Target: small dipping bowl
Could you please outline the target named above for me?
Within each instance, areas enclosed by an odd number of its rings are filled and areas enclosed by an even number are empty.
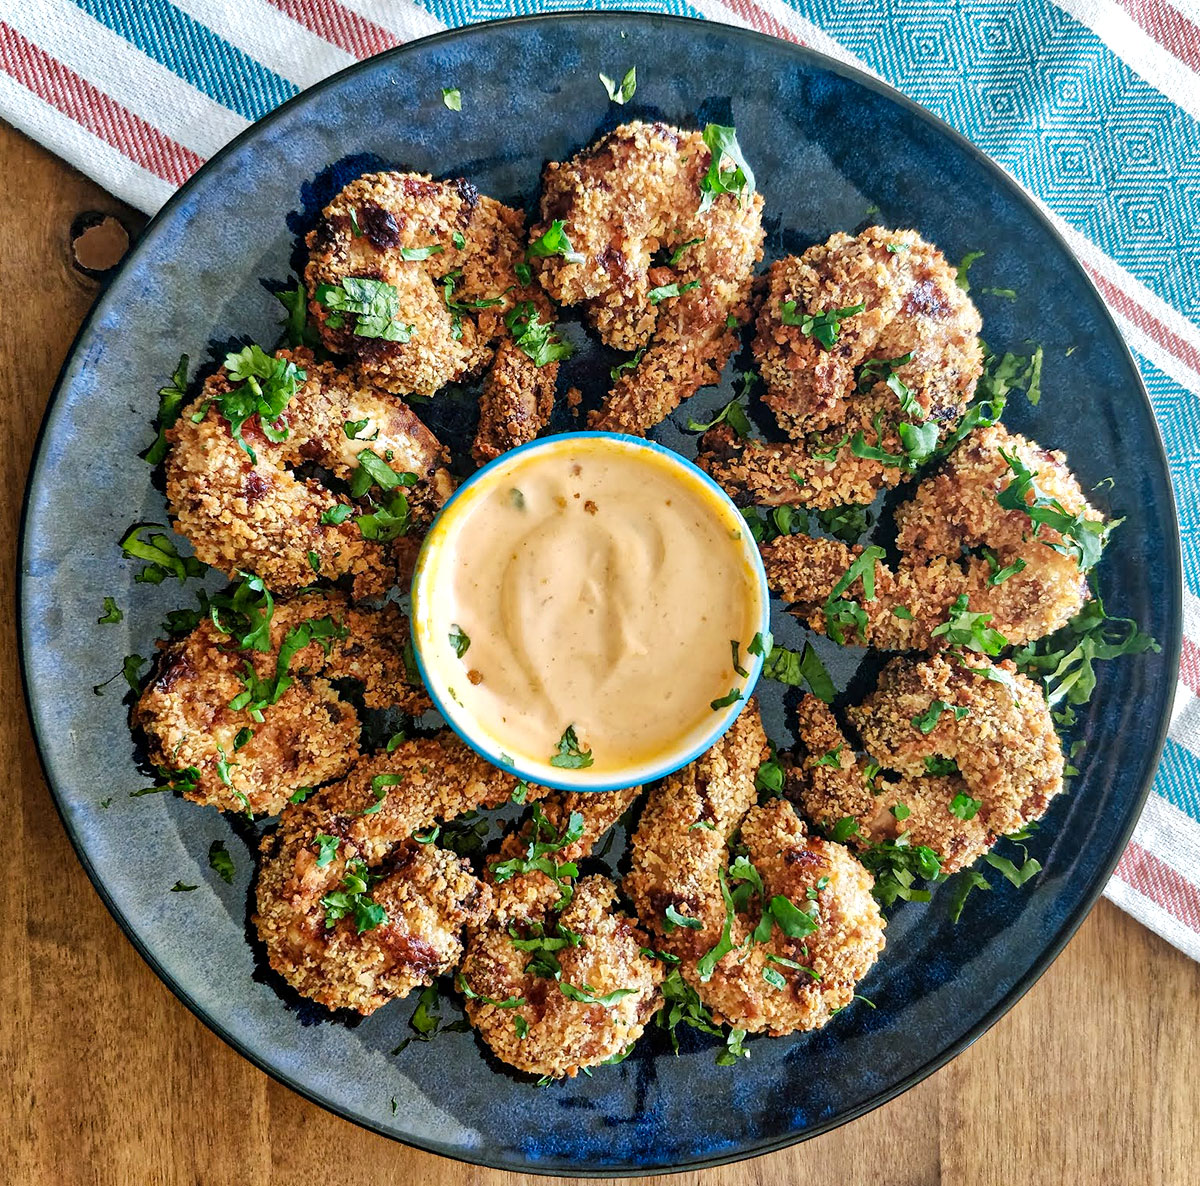
[[[433,522],[417,557],[411,596],[412,639],[418,667],[437,709],[462,740],[488,761],[525,781],[566,790],[607,791],[655,781],[695,760],[726,732],[743,709],[762,670],[764,647],[753,645],[756,634],[769,638],[769,597],[761,556],[738,508],[709,476],[677,453],[644,439],[611,433],[579,431],[538,440],[503,454],[461,485]],[[551,671],[558,652],[540,652],[509,631],[488,630],[481,639],[478,623],[488,617],[540,626],[543,610],[541,573],[560,564],[554,577],[570,572],[563,597],[543,603],[578,643],[599,648],[584,670],[605,672],[604,647],[630,647],[621,675],[628,691],[633,673],[649,669],[677,710],[659,714],[648,704],[629,721],[630,750],[623,755],[611,736],[603,747],[593,743],[584,724],[571,736],[577,714],[551,691],[580,670],[569,663]],[[662,620],[628,641],[627,612],[644,612],[654,589],[695,572],[697,595],[665,605]],[[711,645],[683,651],[681,623],[708,622],[710,612],[741,638],[713,639]],[[530,705],[539,705],[555,718],[554,736],[531,744],[531,729],[500,723],[529,717]],[[498,562],[479,577],[470,559],[481,547],[501,547]],[[595,701],[608,726],[630,701],[617,694]],[[590,474],[619,484],[593,502],[588,496]],[[463,622],[462,590],[469,580],[477,622]],[[658,720],[670,714],[682,718],[657,736]],[[715,569],[736,577],[714,585],[705,575]],[[553,558],[531,570],[530,554]],[[634,679],[633,686],[645,690],[652,681]],[[601,634],[595,614],[611,626]],[[574,622],[594,627],[576,634]]]

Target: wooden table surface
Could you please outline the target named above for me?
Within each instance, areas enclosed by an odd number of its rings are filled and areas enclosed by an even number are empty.
[[[0,725],[0,767],[7,785],[0,906],[0,1076],[11,1096],[0,1123],[0,1180],[23,1184],[317,1183],[494,1186],[537,1180],[464,1166],[389,1142],[316,1108],[245,1062],[197,1021],[150,972],[104,909],[75,858],[44,784],[22,702],[13,623],[7,615],[0,643],[0,672],[10,705]],[[1200,1016],[1200,967],[1106,902],[1100,903],[1047,974],[1007,1016],[958,1059],[905,1095],[853,1124],[778,1154],[676,1179],[708,1186],[795,1182],[850,1186],[1020,1186],[1025,1183],[1181,1184],[1199,1180],[1193,1161],[1200,1114],[1197,1021]],[[52,383],[98,286],[73,267],[69,231],[77,214],[114,212],[135,232],[145,220],[6,125],[0,124],[0,413],[10,447],[1,454],[3,530],[10,549],[2,577],[4,606],[12,607],[18,518],[32,448]]]

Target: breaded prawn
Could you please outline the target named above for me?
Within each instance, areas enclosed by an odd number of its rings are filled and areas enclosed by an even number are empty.
[[[345,780],[284,811],[277,829],[263,840],[254,921],[272,967],[297,991],[330,1009],[347,1008],[366,1014],[451,970],[462,957],[464,928],[481,925],[493,907],[492,889],[472,873],[469,862],[431,841],[424,843],[413,834],[481,806],[495,806],[511,794],[516,781],[484,761],[448,733],[403,743],[392,753],[382,753],[358,763]]]
[[[481,464],[508,449],[533,439],[548,421],[553,404],[558,361],[535,362],[536,349],[519,347],[509,327],[522,310],[544,327],[553,324],[553,310],[543,291],[531,281],[524,265],[524,214],[481,194],[465,179],[437,183],[424,175],[390,172],[363,176],[345,187],[324,211],[320,223],[307,239],[311,257],[305,273],[311,308],[326,346],[350,357],[363,380],[394,393],[431,396],[451,382],[475,378],[494,364],[485,381],[474,456]],[[347,295],[370,295],[387,316],[384,321],[346,309]]]
[[[587,876],[577,881],[561,867],[581,860],[637,796],[640,787],[624,791],[551,794],[521,829],[509,835],[489,869],[497,906],[487,923],[472,934],[457,985],[465,996],[467,1016],[497,1057],[525,1072],[567,1078],[622,1053],[637,1040],[658,1006],[662,966],[641,954],[648,937],[616,905],[616,887],[605,876]],[[557,877],[527,866],[534,843],[546,846],[540,860],[551,863]]]
[[[700,133],[683,131],[665,124],[635,122],[621,126],[567,162],[549,164],[544,174],[540,221],[530,232],[535,239],[561,220],[573,251],[537,261],[540,280],[554,299],[564,305],[580,305],[606,345],[638,354],[635,367],[623,373],[600,410],[589,418],[593,428],[643,435],[703,385],[714,383],[737,345],[737,328],[749,321],[752,269],[762,255],[761,194],[721,194],[702,212],[701,184],[713,158]],[[659,252],[678,259],[665,265],[654,262]]]
[[[854,999],[856,987],[873,965],[884,946],[884,919],[872,892],[873,878],[845,846],[809,834],[787,801],[777,799],[762,807],[752,807],[741,822],[740,839],[747,860],[761,880],[765,892],[752,896],[748,912],[731,914],[729,937],[731,951],[716,962],[710,978],[704,981],[695,963],[682,964],[684,976],[691,981],[717,1021],[751,1032],[766,1032],[774,1036],[819,1028]],[[754,930],[774,904],[778,913],[764,942],[755,938]],[[785,918],[794,934],[787,934],[778,916]],[[790,905],[780,907],[778,897]]]
[[[911,500],[896,511],[901,562],[893,569],[879,559],[866,571],[873,576],[874,596],[868,596],[860,574],[840,595],[856,602],[865,616],[865,628],[856,627],[847,638],[885,649],[923,650],[940,644],[933,631],[943,625],[958,599],[965,596],[969,612],[991,614],[990,626],[1014,644],[1040,638],[1068,623],[1090,597],[1081,558],[1059,530],[1035,523],[1024,510],[1003,508],[998,497],[1018,479],[1006,456],[1033,471],[1041,494],[1056,499],[1066,514],[1101,525],[1102,515],[1088,504],[1062,453],[1048,451],[997,424],[972,431],[956,448],[941,471],[920,483]],[[769,584],[813,629],[826,630],[826,605],[834,589],[864,550],[831,540],[795,535],[780,537],[761,546]],[[1031,489],[1025,500],[1031,504],[1036,496]]]
[[[897,657],[883,670],[876,691],[846,714],[860,736],[868,759],[856,755],[826,704],[809,695],[798,706],[798,732],[803,754],[797,794],[808,818],[830,826],[850,816],[858,826],[849,843],[861,847],[907,835],[909,843],[933,848],[947,873],[959,870],[990,849],[998,838],[1040,818],[1063,785],[1064,756],[1049,708],[1039,688],[1008,661],[995,663],[974,655],[941,654],[916,662]]]
[[[939,250],[911,230],[895,230],[874,226],[853,237],[841,231],[796,257],[776,261],[769,272],[769,291],[758,317],[754,349],[767,389],[764,399],[786,432],[797,441],[813,431],[827,431],[846,422],[859,397],[860,377],[869,391],[891,391],[887,379],[893,374],[908,393],[904,400],[892,390],[891,415],[953,427],[969,400],[982,370],[981,318]],[[832,331],[803,324],[804,316],[837,321]],[[874,373],[855,371],[875,359]]]
[[[349,678],[362,684],[364,702],[370,707],[394,707],[417,714],[429,706],[424,689],[409,682],[404,656],[409,624],[393,603],[377,611],[351,608],[341,593],[306,595],[273,608],[269,651],[243,650],[208,617],[185,637],[164,646],[156,667],[133,711],[133,723],[146,731],[150,757],[191,800],[227,811],[275,815],[297,790],[343,776],[359,756],[360,722],[354,706],[339,695],[332,682]],[[228,706],[247,691],[247,665],[258,682],[272,681],[278,673],[278,653],[287,633],[309,621],[332,620],[337,633],[309,642],[293,655],[285,673],[290,682],[275,703],[264,705],[256,722],[249,706],[235,710]]]
[[[279,350],[274,358],[294,364],[304,375],[274,426],[287,433],[283,440],[268,440],[256,415],[241,425],[241,434],[254,457],[237,441],[217,401],[236,387],[224,367],[208,380],[201,395],[166,434],[172,446],[166,462],[166,492],[178,531],[190,541],[198,558],[233,578],[241,570],[257,574],[273,592],[290,593],[320,577],[352,576],[357,597],[379,596],[396,582],[396,560],[388,544],[365,537],[345,499],[313,477],[300,477],[294,470],[312,461],[339,479],[348,481],[359,467],[359,454],[368,449],[397,475],[414,474],[417,482],[405,493],[414,522],[427,522],[452,491],[445,449],[406,404],[393,397],[351,382],[328,363],[317,363],[309,350]]]

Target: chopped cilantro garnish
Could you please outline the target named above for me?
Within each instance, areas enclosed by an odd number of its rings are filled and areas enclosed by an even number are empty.
[[[876,382],[883,381],[899,400],[901,413],[919,420],[924,420],[925,416],[919,404],[908,387],[899,377],[898,370],[912,361],[913,354],[911,350],[905,354],[891,359],[870,358],[859,367],[858,386],[860,392],[869,390]]]
[[[315,838],[317,849],[317,868],[324,868],[331,864],[336,857],[340,842],[340,838],[326,834],[318,834]]]
[[[1122,655],[1161,651],[1160,646],[1152,637],[1140,631],[1134,619],[1108,617],[1101,598],[1094,596],[1068,624],[1048,636],[1018,649],[1011,657],[1022,671],[1042,682],[1050,705],[1082,705],[1090,700],[1097,681],[1093,661],[1111,659]]]
[[[353,334],[360,337],[405,343],[410,340],[415,326],[403,325],[398,321],[399,309],[399,292],[392,284],[365,277],[344,277],[338,285],[319,284],[314,293],[316,301],[329,310],[325,323],[334,330],[347,326],[347,316],[353,319],[351,329]]]
[[[776,895],[771,898],[769,905],[770,914],[785,935],[790,938],[804,938],[814,933],[818,928],[818,921],[815,914],[797,907],[788,897]]]
[[[399,253],[402,260],[409,261],[422,261],[441,253],[445,250],[442,244],[434,243],[428,245],[410,248],[404,247],[399,248]]]
[[[667,262],[669,267],[677,267],[686,251],[690,248],[704,242],[706,237],[702,235],[682,243],[673,248],[671,253]]]
[[[710,702],[710,708],[714,711],[718,711],[731,705],[743,699],[743,693],[735,687],[730,689],[729,693]]]
[[[987,582],[990,587],[997,586],[1024,570],[1027,565],[1027,560],[1017,557],[1012,564],[1001,567],[998,558],[992,550],[985,547],[982,551],[991,571]]]
[[[650,289],[648,295],[651,303],[656,305],[665,299],[677,297],[688,291],[698,288],[701,284],[698,279],[681,285],[676,282]]]
[[[664,912],[666,923],[663,930],[667,933],[678,926],[689,929],[700,929],[704,926],[702,920],[682,914],[673,904],[668,904]]]
[[[968,611],[968,596],[964,593],[959,596],[949,611],[947,620],[932,630],[931,637],[945,637],[949,643],[991,656],[997,655],[1009,644],[1007,638],[997,630],[989,625],[993,615]]]
[[[553,324],[542,322],[533,302],[527,301],[519,304],[505,315],[505,323],[512,335],[516,345],[540,367],[552,362],[570,358],[574,351],[569,343],[561,341],[555,334]]]
[[[550,764],[556,768],[571,769],[580,769],[590,767],[593,763],[593,758],[590,750],[581,750],[574,725],[568,725],[558,743],[558,748],[556,754],[550,758]]]
[[[369,892],[370,886],[379,879],[378,875],[371,873],[362,858],[354,858],[346,863],[342,881],[339,888],[323,897],[320,902],[325,911],[325,926],[330,928],[347,915],[352,915],[359,935],[388,921],[385,909],[371,898]]]
[[[1058,499],[1044,493],[1035,483],[1036,472],[1030,470],[1017,453],[1008,454],[1001,448],[1000,453],[1016,477],[997,496],[997,501],[1004,509],[1021,511],[1029,517],[1034,526],[1033,535],[1043,526],[1056,530],[1062,538],[1062,543],[1043,542],[1060,553],[1074,557],[1082,571],[1086,572],[1098,562],[1110,534],[1123,520],[1107,521],[1086,518],[1083,513],[1069,514]]]
[[[166,433],[177,421],[186,399],[187,377],[189,358],[188,354],[182,354],[168,383],[158,390],[159,406],[156,422],[158,432],[155,440],[143,456],[146,461],[152,465],[157,465],[165,459],[169,449]]]
[[[235,873],[235,869],[233,861],[223,842],[218,839],[211,843],[208,854],[209,867],[214,871],[228,884],[232,884]]]
[[[1018,867],[1008,858],[999,855],[993,852],[984,854],[984,860],[1003,875],[1012,885],[1019,888],[1043,868],[1035,858],[1027,858],[1022,866]]]
[[[960,917],[967,898],[974,889],[990,891],[992,886],[983,875],[974,869],[966,869],[955,875],[951,880],[952,887],[949,902],[949,912],[951,921],[957,923]]]
[[[232,437],[247,454],[253,463],[257,464],[257,455],[242,435],[242,426],[251,416],[258,415],[261,431],[268,440],[277,443],[287,439],[288,429],[277,421],[307,373],[289,360],[269,356],[255,343],[235,353],[226,354],[225,368],[232,387],[202,406],[193,418],[201,417],[211,402],[228,422]]]
[[[714,973],[717,963],[733,949],[731,934],[732,921],[735,912],[733,900],[729,889],[726,871],[722,868],[718,870],[720,888],[725,907],[725,917],[721,934],[716,945],[697,961],[696,972],[702,982],[707,982]]]
[[[459,88],[441,88],[441,92],[442,100],[446,108],[456,112],[461,110],[461,93]]]
[[[960,792],[954,796],[949,805],[949,810],[951,814],[964,821],[968,821],[973,819],[982,805],[982,801],[974,798],[965,792]]]
[[[964,292],[970,292],[970,284],[968,276],[969,270],[975,261],[984,256],[985,252],[981,250],[968,251],[957,266],[956,273],[956,285]]]
[[[457,623],[451,625],[448,636],[449,642],[457,657],[461,658],[469,648],[471,640]]]
[[[869,601],[875,599],[875,564],[886,556],[884,550],[876,545],[870,545],[855,559],[835,584],[823,608],[827,630],[831,638],[840,645],[846,643],[845,628],[851,625],[857,634],[865,639],[865,632],[868,622],[866,614],[856,601],[845,599],[843,595],[855,581],[861,581],[864,599]]]
[[[813,337],[826,349],[831,349],[839,339],[842,321],[864,311],[866,306],[862,303],[838,309],[827,310],[814,313],[797,312],[797,301],[787,300],[780,303],[780,319],[784,325],[798,327],[805,336]]]
[[[625,371],[632,371],[636,369],[645,353],[647,347],[643,344],[635,353],[632,357],[610,368],[610,377],[613,382],[617,382]]]
[[[964,719],[969,714],[969,709],[965,706],[953,706],[940,699],[935,699],[924,712],[916,715],[912,718],[912,723],[922,733],[927,735],[932,732],[943,712],[951,712],[956,721]]]
[[[110,595],[103,598],[102,615],[97,620],[97,624],[113,624],[121,622],[124,616],[122,611],[117,605],[116,601]]]
[[[606,994],[598,995],[595,989],[587,985],[577,987],[567,982],[558,980],[558,986],[563,995],[573,1001],[610,1007],[618,1002],[622,998],[638,990],[628,988],[618,988]]]
[[[749,198],[755,191],[755,180],[753,172],[741,153],[734,128],[715,124],[708,124],[701,135],[712,156],[707,173],[700,183],[701,199],[699,210],[703,212],[708,210],[720,194],[732,194]]]
[[[175,576],[182,584],[190,578],[203,578],[208,567],[193,556],[182,557],[171,538],[157,533],[140,536],[143,531],[149,532],[163,525],[151,523],[139,523],[130,528],[120,542],[120,548],[126,556],[148,562],[145,567],[135,574],[135,583],[161,584],[168,576]]]
[[[583,263],[584,256],[574,250],[565,229],[565,222],[561,220],[554,220],[545,232],[530,243],[526,251],[527,258],[545,258],[557,255],[563,257],[568,263]]]
[[[322,525],[341,525],[354,514],[354,508],[348,505],[339,503],[332,508],[322,511],[319,520]]]
[[[579,873],[575,862],[559,862],[554,854],[577,842],[583,834],[584,826],[583,816],[576,811],[570,814],[566,825],[561,833],[545,817],[540,803],[534,803],[532,811],[529,843],[525,856],[500,862],[492,867],[492,873],[497,884],[501,884],[515,876],[535,871],[543,873],[559,884],[561,896],[554,909],[561,909],[571,898],[573,891],[569,881]]]
[[[294,681],[287,671],[294,656],[313,642],[319,642],[327,654],[334,640],[345,638],[349,631],[330,617],[306,620],[287,631],[281,643],[273,676],[265,680],[259,677],[253,664],[247,661],[244,668],[243,681],[246,688],[229,702],[229,708],[235,711],[245,710],[256,720],[261,721],[264,709],[277,703]]]
[[[632,98],[636,90],[636,66],[631,66],[619,84],[601,72],[598,76],[604,86],[610,100],[619,105],[623,105]]]
[[[751,435],[752,425],[747,415],[743,401],[743,395],[739,395],[725,405],[713,419],[706,423],[701,423],[690,417],[687,422],[687,430],[691,432],[704,432],[723,422],[728,423],[738,437],[745,438]]]
[[[911,844],[909,836],[906,831],[893,840],[886,840],[868,846],[858,854],[864,865],[875,877],[874,895],[885,908],[893,904],[898,898],[907,901],[928,901],[930,896],[930,891],[912,888],[917,877],[927,880],[937,879],[941,872],[941,862],[936,852],[927,846]]]
[[[181,880],[177,880],[175,884],[171,887],[170,892],[190,892],[200,888],[195,884],[184,884]]]

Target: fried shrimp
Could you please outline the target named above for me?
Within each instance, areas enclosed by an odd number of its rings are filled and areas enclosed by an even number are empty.
[[[263,840],[254,922],[272,967],[297,991],[331,1009],[348,1008],[364,1015],[451,970],[462,956],[464,929],[480,925],[492,910],[492,889],[472,873],[469,863],[425,836],[425,844],[413,834],[481,806],[495,806],[511,794],[516,782],[447,734],[412,741],[359,763],[344,780],[283,813],[278,828]]]
[[[503,339],[497,347],[494,363],[485,380],[480,399],[480,420],[472,448],[472,455],[478,464],[483,465],[510,449],[533,440],[549,420],[554,405],[557,364],[541,366],[511,339]]]
[[[827,705],[807,695],[798,707],[798,731],[804,757],[800,768],[798,796],[807,816],[829,825],[851,816],[858,826],[850,842],[861,849],[907,835],[907,843],[932,848],[947,873],[963,868],[992,847],[996,840],[1041,817],[1063,785],[1064,757],[1049,708],[1039,688],[1008,661],[993,663],[977,656],[939,655],[917,662],[897,657],[884,669],[875,692],[847,714],[872,762],[855,755]]]
[[[872,393],[892,392],[891,413],[950,427],[958,421],[982,372],[981,318],[939,250],[911,230],[891,230],[875,226],[854,237],[842,232],[796,256],[774,262],[769,272],[769,294],[759,314],[753,349],[768,389],[764,399],[787,434],[798,440],[811,432],[829,430],[846,422],[863,386]]]
[[[749,705],[722,740],[694,764],[663,782],[650,796],[633,840],[631,870],[623,884],[643,924],[654,932],[656,946],[678,959],[682,974],[714,1016],[736,1028],[780,1034],[818,1027],[853,998],[854,986],[874,962],[883,945],[883,922],[871,893],[871,877],[843,847],[808,835],[788,804],[781,801],[757,808],[756,773],[768,749],[756,709]],[[735,907],[738,885],[750,885],[752,896]],[[740,835],[739,857],[730,865],[731,852]]]
[[[1089,598],[1086,571],[1093,543],[1097,554],[1109,527],[1087,502],[1062,453],[1048,451],[997,424],[975,430],[959,444],[941,471],[921,483],[910,501],[896,511],[901,562],[893,570],[879,559],[862,562],[863,549],[800,535],[780,537],[761,547],[769,583],[813,629],[827,630],[827,607],[839,608],[851,598],[861,616],[846,636],[887,650],[928,649],[954,639],[944,628],[959,601],[966,612],[991,615],[990,627],[1014,644],[1042,637],[1066,624]],[[1007,491],[1019,489],[1021,469],[1037,480],[1019,498],[1010,494],[1004,501],[1024,503],[1026,510],[1000,501]],[[1054,502],[1052,518],[1063,530],[1031,517]],[[832,595],[854,564],[860,569],[835,599]],[[871,590],[863,586],[864,573],[872,583]]]
[[[764,807],[752,807],[742,821],[740,837],[746,860],[762,884],[746,914],[727,909],[729,952],[717,960],[707,981],[701,964],[684,964],[683,970],[717,1020],[750,1032],[766,1032],[774,1036],[819,1028],[854,999],[856,985],[870,970],[884,946],[884,919],[872,893],[872,876],[843,845],[810,835],[787,801],[776,799]],[[735,863],[728,875],[732,878],[743,866]],[[722,934],[708,936],[717,944]]]
[[[665,779],[652,790],[632,840],[631,868],[622,884],[643,925],[655,933],[666,950],[695,959],[706,949],[701,935],[712,936],[710,947],[720,931],[723,912],[720,893],[716,892],[718,871],[725,861],[730,838],[757,797],[755,777],[768,748],[756,702],[749,703],[720,741],[693,763]],[[679,928],[670,922],[668,911],[704,921],[704,930]]]
[[[741,503],[827,507],[871,502],[880,489],[894,487],[957,425],[982,373],[979,315],[939,251],[912,232],[872,227],[855,238],[840,232],[802,255],[774,262],[769,272],[769,292],[760,312],[753,346],[767,389],[763,398],[792,443],[738,442],[729,427],[721,424],[702,439],[699,463]]]
[[[724,192],[703,209],[701,183],[710,169],[712,153],[699,132],[685,132],[662,123],[634,122],[620,127],[567,162],[550,164],[545,171],[540,223],[533,228],[534,242],[561,221],[571,249],[537,261],[541,282],[555,300],[565,305],[580,305],[606,345],[635,353],[635,365],[620,377],[601,410],[590,417],[591,427],[643,435],[702,385],[714,383],[737,345],[736,328],[749,321],[752,268],[762,256],[761,194]],[[661,251],[670,261],[659,265],[654,257]]]
[[[312,462],[342,481],[350,481],[366,458],[391,485],[416,479],[405,495],[405,510],[417,523],[428,520],[453,490],[443,447],[407,406],[395,398],[350,382],[330,364],[316,362],[311,352],[300,348],[261,358],[288,371],[287,387],[295,386],[277,418],[266,425],[253,415],[235,432],[221,404],[243,390],[224,367],[208,380],[200,397],[166,434],[172,445],[166,463],[166,493],[178,530],[190,541],[198,558],[233,578],[239,570],[257,573],[272,590],[287,594],[312,582],[314,574],[333,579],[351,575],[357,597],[379,596],[396,582],[396,563],[386,542],[388,530],[371,532],[351,514],[354,506],[312,477],[303,477],[293,471]]]
[[[364,176],[347,185],[324,211],[319,224],[306,238],[310,256],[305,275],[312,312],[327,347],[353,359],[357,373],[369,384],[399,394],[433,395],[448,383],[480,374],[492,360],[495,343],[505,332],[505,315],[528,300],[546,317],[550,306],[535,285],[522,286],[516,266],[523,261],[524,214],[480,193],[466,180],[438,182],[425,175],[388,172]]]
[[[632,802],[641,788],[614,792],[552,794],[536,810],[526,827],[506,838],[497,860],[489,867],[497,902],[492,918],[472,936],[457,984],[465,996],[467,1016],[497,1057],[525,1072],[567,1078],[621,1054],[639,1038],[658,1006],[662,967],[641,953],[647,938],[632,920],[616,908],[616,886],[604,876],[587,876],[573,883],[575,865]]]
[[[351,608],[342,594],[308,595],[275,606],[270,622],[269,650],[243,649],[209,617],[183,638],[164,646],[155,670],[134,709],[132,720],[148,737],[150,759],[188,799],[228,811],[276,814],[298,789],[342,777],[359,756],[360,724],[356,710],[334,687],[332,681],[350,679],[361,683],[366,706],[419,713],[429,706],[423,687],[409,683],[404,656],[409,624],[392,603],[374,611]],[[302,642],[280,672],[281,649]],[[245,707],[229,707],[245,696]]]

